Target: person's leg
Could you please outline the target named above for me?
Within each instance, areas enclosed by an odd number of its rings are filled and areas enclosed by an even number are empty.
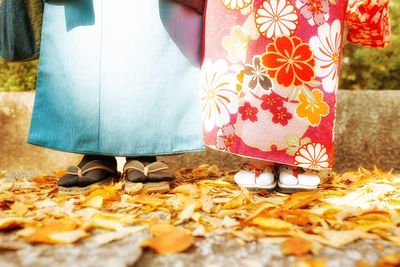
[[[275,178],[274,169],[275,164],[271,162],[254,159],[251,159],[248,164],[244,164],[239,172],[235,174],[234,179],[237,184],[242,187],[258,189],[271,189],[275,188],[276,184]]]
[[[66,174],[58,180],[57,184],[62,190],[66,190],[74,188],[77,189],[83,189],[94,184],[102,183],[119,177],[117,170],[117,163],[115,157],[110,156],[94,155],[84,155],[84,156],[80,163],[76,166],[71,166],[67,168]]]

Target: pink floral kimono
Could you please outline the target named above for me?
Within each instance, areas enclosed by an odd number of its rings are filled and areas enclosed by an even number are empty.
[[[208,147],[246,157],[317,170],[332,168],[333,161],[335,108],[345,23],[348,27],[348,40],[353,43],[375,47],[382,47],[389,43],[390,32],[387,0],[209,0],[206,8],[205,51],[202,73],[201,100],[203,127],[205,142]]]

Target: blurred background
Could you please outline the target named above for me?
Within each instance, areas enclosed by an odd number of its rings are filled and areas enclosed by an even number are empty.
[[[400,170],[400,22],[400,0],[391,0],[390,5],[390,11],[392,31],[391,45],[383,49],[373,49],[350,44],[345,39],[344,44],[339,91],[336,130],[336,155],[335,170],[340,171],[354,169],[360,166],[371,168],[376,165],[384,169],[391,169]],[[47,150],[25,144],[33,103],[38,61],[14,63],[5,62],[0,59],[0,170],[9,169],[15,170],[32,169],[44,172],[61,168],[78,160],[80,156]],[[224,168],[237,168],[242,161],[236,157],[209,151],[200,154],[162,158],[172,165],[177,162],[188,167],[194,166],[202,163],[215,163]]]

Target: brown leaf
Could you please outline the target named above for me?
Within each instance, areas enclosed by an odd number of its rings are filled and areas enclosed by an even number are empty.
[[[24,225],[25,221],[24,219],[17,217],[9,217],[7,218],[0,218],[0,230],[8,230],[20,228]]]
[[[142,243],[142,247],[146,247],[150,248],[154,250],[158,253],[162,255],[182,252],[186,250],[192,246],[194,242],[194,237],[183,230],[177,229],[162,234],[158,236],[151,239],[146,240]]]

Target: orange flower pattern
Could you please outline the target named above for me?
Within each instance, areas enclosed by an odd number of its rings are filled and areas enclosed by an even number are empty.
[[[327,116],[329,113],[329,107],[323,100],[323,95],[322,91],[318,89],[314,89],[312,92],[314,99],[307,98],[303,93],[299,95],[299,103],[296,109],[296,115],[301,118],[306,118],[311,126],[318,126],[321,121],[321,117]]]
[[[281,36],[276,38],[273,43],[268,45],[266,53],[262,55],[262,63],[267,70],[269,75],[276,80],[277,83],[286,87],[293,86],[291,85],[298,86],[311,81],[315,76],[314,68],[315,62],[313,53],[307,43],[303,43],[300,38],[296,37]]]
[[[344,32],[344,25],[348,26],[347,39],[353,43],[374,47],[384,47],[389,43],[390,37],[389,15],[388,8],[389,0],[212,0],[208,0],[205,16],[205,44],[202,85],[206,90],[202,96],[203,110],[203,128],[205,143],[208,147],[237,155],[283,164],[318,170],[332,168],[334,147],[333,138],[336,98]]]

